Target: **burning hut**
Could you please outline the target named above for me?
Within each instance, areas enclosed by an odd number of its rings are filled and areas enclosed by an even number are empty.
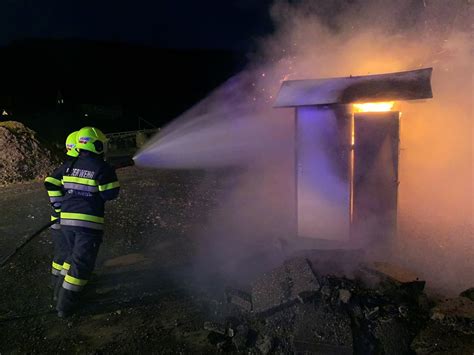
[[[294,178],[296,186],[296,233],[298,237],[316,239],[323,243],[344,245],[349,240],[361,242],[385,239],[396,234],[397,216],[398,167],[401,113],[398,109],[400,101],[432,98],[431,81],[432,68],[411,71],[376,75],[309,80],[293,80],[283,82],[274,107],[295,107],[295,144],[296,164]]]

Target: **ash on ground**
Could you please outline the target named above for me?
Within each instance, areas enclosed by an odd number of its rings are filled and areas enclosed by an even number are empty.
[[[38,139],[35,132],[25,126],[21,123],[14,121],[0,122],[0,185],[5,185],[11,183],[32,180],[43,177],[52,171],[58,163],[50,150],[45,147]]]
[[[209,339],[220,351],[244,351],[250,353],[373,354],[471,354],[474,349],[474,305],[471,288],[454,299],[435,300],[424,293],[425,283],[412,272],[384,262],[361,263],[356,252],[339,250],[328,251],[314,250],[305,252],[286,260],[281,266],[261,275],[250,285],[237,289],[231,287],[226,289],[225,301],[216,306],[215,317],[204,324],[204,328],[210,332]],[[348,260],[343,267],[335,261]]]

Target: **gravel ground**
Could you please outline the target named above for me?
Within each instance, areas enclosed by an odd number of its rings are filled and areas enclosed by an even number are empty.
[[[319,282],[323,287],[304,304],[296,303],[262,318],[226,301],[224,286],[238,286],[206,251],[211,269],[202,268],[202,250],[210,247],[210,241],[202,234],[214,214],[210,213],[226,189],[234,173],[188,171],[150,170],[128,167],[117,171],[122,185],[120,198],[107,204],[105,239],[99,254],[96,270],[84,294],[82,306],[77,314],[65,321],[56,317],[49,287],[52,243],[48,232],[43,233],[29,244],[0,271],[0,354],[73,353],[89,354],[182,353],[212,353],[225,351],[252,354],[275,352],[285,353],[309,351],[331,335],[344,340],[336,351],[354,348],[355,353],[366,354],[369,345],[384,346],[378,353],[410,353],[409,345],[393,339],[412,339],[428,320],[430,312],[428,302],[414,301],[414,328],[395,322],[405,317],[410,307],[398,307],[396,295],[384,296],[381,290],[369,291],[356,287],[353,281],[324,274],[326,269],[313,261],[312,267],[320,271]],[[49,202],[41,182],[31,182],[0,188],[0,256],[8,255],[24,238],[49,221]],[[431,353],[443,349],[456,349],[455,353],[472,354],[472,301],[469,316],[450,323],[455,315],[447,313],[448,324],[431,319],[412,347],[421,353]],[[249,253],[241,260],[236,257],[233,248],[228,261],[244,275],[251,271],[258,277],[260,264],[269,266],[281,247],[266,244],[262,255],[259,250],[248,249]],[[297,281],[312,280],[300,267],[272,279],[276,290],[303,286]],[[375,314],[375,319],[369,321],[376,325],[372,336],[366,321]],[[351,295],[348,306],[341,299],[341,290]],[[262,291],[269,292],[275,288],[266,281]],[[315,260],[322,261],[321,251],[313,251]],[[347,259],[336,253],[327,260]],[[452,330],[450,337],[444,337],[447,328]],[[310,291],[316,291],[316,284],[311,283]],[[273,301],[269,294],[264,301]],[[405,351],[395,350],[401,345]]]
[[[55,353],[59,352],[92,353],[138,353],[215,352],[215,347],[208,342],[208,332],[202,328],[216,301],[208,290],[196,284],[193,269],[193,259],[196,243],[189,235],[204,222],[210,208],[215,204],[215,193],[218,189],[217,179],[200,172],[147,170],[130,167],[118,171],[122,187],[120,199],[107,203],[106,232],[94,276],[84,296],[84,305],[78,314],[67,320],[58,319],[54,311],[48,286],[52,245],[49,233],[45,232],[28,245],[0,271],[0,353]],[[30,233],[47,222],[49,217],[48,199],[41,183],[35,182],[0,188],[0,247],[3,255],[8,254]]]

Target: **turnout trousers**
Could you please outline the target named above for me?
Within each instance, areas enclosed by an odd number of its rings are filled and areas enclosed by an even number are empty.
[[[52,277],[51,281],[53,290],[55,288],[60,278],[64,263],[67,257],[70,253],[69,250],[68,245],[65,241],[61,228],[59,224],[54,224],[50,229],[51,236],[53,241],[54,251],[51,271]]]
[[[64,263],[62,272],[64,279],[59,291],[58,300],[56,308],[58,312],[65,314],[70,314],[76,308],[80,293],[88,282],[93,271],[100,245],[102,241],[103,232],[91,231],[85,228],[77,227],[61,226],[62,233],[69,252]]]
[[[51,236],[53,241],[54,251],[52,263],[52,267],[51,271],[53,276],[58,276],[61,272],[64,262],[69,254],[67,250],[67,244],[66,244],[62,234],[62,230],[59,228],[59,224],[55,224],[50,230]]]

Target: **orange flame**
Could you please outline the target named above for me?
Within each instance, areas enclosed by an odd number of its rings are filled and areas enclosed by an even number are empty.
[[[364,103],[357,103],[353,105],[355,110],[355,112],[382,112],[391,111],[394,105],[394,101],[389,101],[391,102],[386,102]]]

